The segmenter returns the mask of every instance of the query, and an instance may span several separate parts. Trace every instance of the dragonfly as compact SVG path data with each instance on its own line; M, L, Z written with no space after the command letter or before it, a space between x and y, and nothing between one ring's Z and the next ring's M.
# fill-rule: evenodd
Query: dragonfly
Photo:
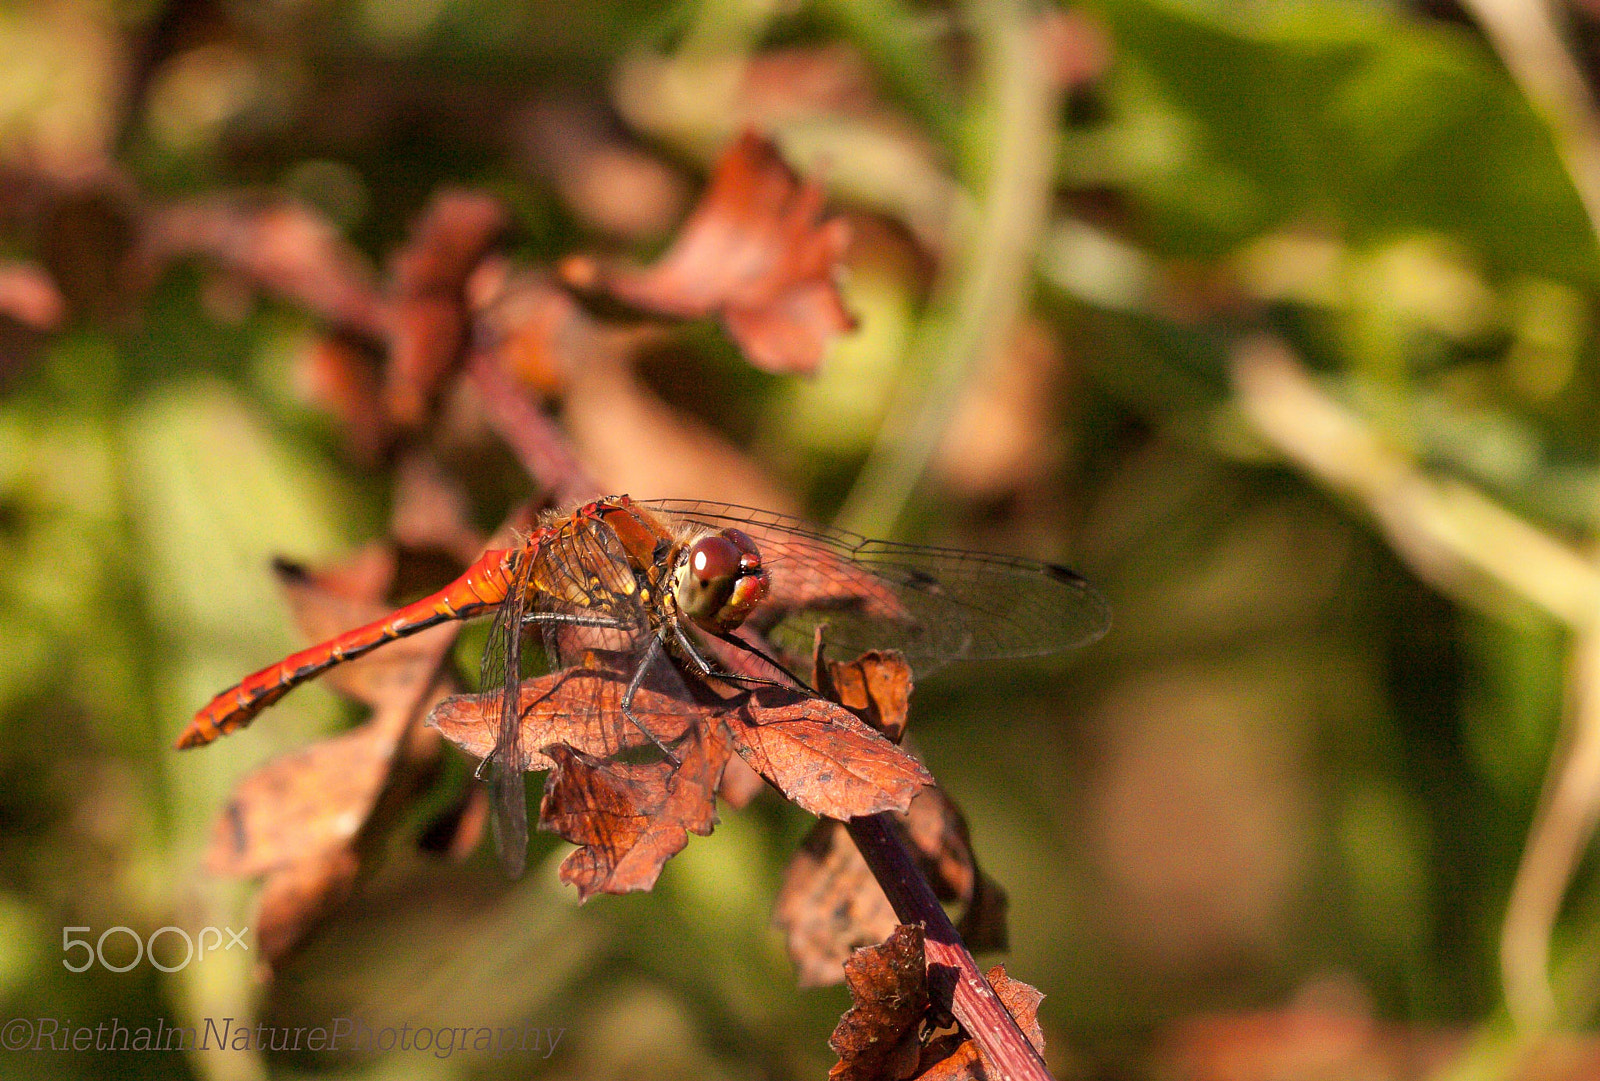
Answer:
M507 874L520 875L527 844L527 813L520 764L522 651L525 637L539 633L548 661L559 669L588 649L629 657L632 672L619 704L621 715L667 758L677 761L674 749L632 708L640 688L695 679L814 692L775 655L807 656L820 626L830 648L851 655L873 649L897 649L919 677L957 660L993 660L1044 655L1092 642L1109 628L1109 606L1084 579L1064 566L1017 557L871 539L840 529L814 526L787 515L732 504L692 500L635 500L620 494L592 501L568 513L551 513L511 547L489 550L444 588L375 621L293 654L239 681L198 711L177 742L180 749L202 746L243 727L294 688L333 667L443 622L493 615L480 686L499 698L485 722L496 725L493 746L476 771L490 786L496 847Z

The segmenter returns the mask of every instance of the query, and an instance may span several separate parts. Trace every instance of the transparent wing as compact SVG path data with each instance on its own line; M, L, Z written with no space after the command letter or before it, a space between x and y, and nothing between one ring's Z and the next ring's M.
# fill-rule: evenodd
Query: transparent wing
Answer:
M672 521L714 530L732 527L745 531L757 542L770 578L769 597L751 619L775 644L800 656L809 655L814 627L826 623L826 637L837 657L876 648L902 650L920 676L956 659L992 659L1037 656L1086 644L1103 635L1110 623L1109 606L1084 579L1063 566L1020 558L874 540L843 530L809 525L786 515L731 504L682 500L659 500L642 504Z
M519 697L521 648L530 558L519 558L511 585L495 616L483 656L480 685L484 693L499 693L498 708L493 711L496 727L493 749L480 763L476 774L481 778L487 773L491 802L491 827L497 855L507 877L519 878L525 866L527 842L527 814L525 789L521 767Z

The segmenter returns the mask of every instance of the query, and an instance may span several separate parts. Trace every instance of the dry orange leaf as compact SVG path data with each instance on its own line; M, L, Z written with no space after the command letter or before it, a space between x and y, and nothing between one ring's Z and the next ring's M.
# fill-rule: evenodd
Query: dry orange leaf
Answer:
M841 822L823 821L815 826L786 868L784 881L774 905L774 921L785 933L788 950L802 985L828 985L842 980L844 962L856 948L883 940L898 922L889 902ZM1007 947L1005 892L978 868L963 815L938 787L928 786L916 794L906 812L896 817L910 848L940 898L965 905L959 929L970 949L980 951ZM910 669L901 655L892 651L870 651L848 662L827 661L823 627L814 636L813 680L819 692L840 702L868 724L897 743L904 733L913 683Z
M844 962L856 948L882 940L897 923L892 907L842 823L827 820L817 823L788 864L774 907L774 922L785 934L787 948L803 987L840 983ZM969 949L978 952L1007 948L1006 899L1003 889L978 869L960 812L940 789L930 786L919 791L906 814L897 817L917 862L942 900L958 901L965 907L958 928Z
M603 291L648 311L685 318L718 315L749 361L776 374L814 372L831 337L854 329L855 322L844 306L834 279L849 244L849 226L842 218L823 219L824 194L817 183L799 179L768 139L748 130L731 145L715 166L709 188L666 253L650 268L623 267L577 256L563 263L563 275L577 287Z
M886 939L898 922L895 911L841 822L826 820L817 822L789 862L774 905L774 923L784 932L788 953L795 966L800 986L826 986L843 981L847 959L858 949Z
M388 416L403 427L413 427L425 420L445 378L460 364L467 339L466 284L473 269L509 225L509 215L498 200L486 194L459 189L447 189L436 194L414 228L410 239L393 260L388 364L384 377L383 400Z
M0 261L0 313L36 330L47 331L58 329L66 314L66 301L54 280L44 268L32 263L10 260Z
M902 1081L915 1075L920 1049L917 1032L930 1003L921 926L899 924L882 944L856 951L845 965L845 976L854 1004L841 1018L828 1043L841 1060L830 1070L829 1081Z
M824 654L825 627L819 626L816 632L812 681L820 694L850 709L893 742L899 743L906 726L913 683L911 670L902 655L894 651L869 651L848 662L827 661Z
M923 767L839 706L801 693L768 688L722 700L689 700L645 685L636 694L632 713L661 741L669 744L700 726L722 727L734 751L793 802L814 814L843 819L893 809L903 811L920 788L933 782ZM548 770L554 762L538 749L560 743L594 757L610 757L651 743L621 712L621 703L630 675L605 666L616 658L593 651L582 666L524 681L521 690L521 770ZM436 708L427 722L464 750L480 758L493 751L499 707L498 693L450 697Z
M725 737L714 728L697 729L679 765L664 761L645 764L612 764L564 746L547 747L545 753L557 764L546 781L539 826L581 846L566 858L560 869L561 880L577 887L581 900L596 892L619 893L652 889L664 863L687 844L688 834L710 835L716 821L715 804L717 785L730 753Z
M606 665L613 660L609 655L593 652L586 655L582 665L524 681L520 688L519 714L523 731L517 744L523 760L515 766L524 772L551 770L557 764L541 750L557 744L601 759L649 744L649 739L621 715L621 703L630 677ZM436 707L426 722L471 756L484 758L493 750L501 706L500 691L450 697ZM645 685L639 689L631 709L641 723L665 743L677 740L695 723L695 705Z
M922 765L836 704L804 695L763 688L751 695L747 703L727 718L727 728L736 753L798 806L818 816L844 820L891 810L904 811L919 790L934 780Z
M347 453L356 461L365 465L376 465L390 437L389 424L380 407L380 362L376 349L347 335L332 333L315 338L297 357L294 372L297 391L303 399L332 417L342 436Z
M707 686L694 695L677 679L648 680L637 692L631 707L638 726L622 715L621 703L629 682L631 658L591 649L578 666L524 681L519 691L521 771L550 770L539 824L582 846L563 865L563 876L585 895L651 888L665 860L682 848L689 832L708 833L714 822L715 796L734 753L792 801L815 814L841 818L906 807L916 792L932 781L921 765L839 706L799 692L764 690L721 698ZM468 753L483 758L494 750L500 708L498 693L454 696L437 705L427 723ZM651 736L672 747L677 760L630 761L623 756L654 745Z
M916 1081L996 1081L1005 1075L989 1068L980 1045L974 1040L962 1038L958 1035L932 1041L923 1050ZM986 973L986 978L1025 1036L1035 1049L1042 1052L1044 1047L1043 1033L1037 1019L1037 1009L1044 996L1030 985L1010 978L1002 965L996 965Z

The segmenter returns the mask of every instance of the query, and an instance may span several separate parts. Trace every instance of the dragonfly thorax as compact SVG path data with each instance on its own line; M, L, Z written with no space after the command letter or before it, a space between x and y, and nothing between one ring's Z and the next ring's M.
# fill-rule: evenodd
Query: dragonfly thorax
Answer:
M699 627L714 634L726 634L739 626L766 596L767 575L761 564L760 552L753 540L741 531L732 528L703 536L684 548L674 574L673 594L678 609Z

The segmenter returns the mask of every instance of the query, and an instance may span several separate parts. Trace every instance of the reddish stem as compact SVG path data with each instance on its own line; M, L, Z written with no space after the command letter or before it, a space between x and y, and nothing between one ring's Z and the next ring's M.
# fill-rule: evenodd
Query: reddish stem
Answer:
M902 923L923 925L926 962L955 969L957 974L950 1010L982 1051L985 1065L995 1069L989 1076L1014 1081L1053 1081L1045 1063L1021 1031L969 953L906 846L890 813L882 813L850 820L846 827Z
M554 424L504 372L493 357L485 353L474 353L467 362L467 370L476 385L490 424L516 455L532 478L549 486L553 503L559 507L599 497L600 489Z

